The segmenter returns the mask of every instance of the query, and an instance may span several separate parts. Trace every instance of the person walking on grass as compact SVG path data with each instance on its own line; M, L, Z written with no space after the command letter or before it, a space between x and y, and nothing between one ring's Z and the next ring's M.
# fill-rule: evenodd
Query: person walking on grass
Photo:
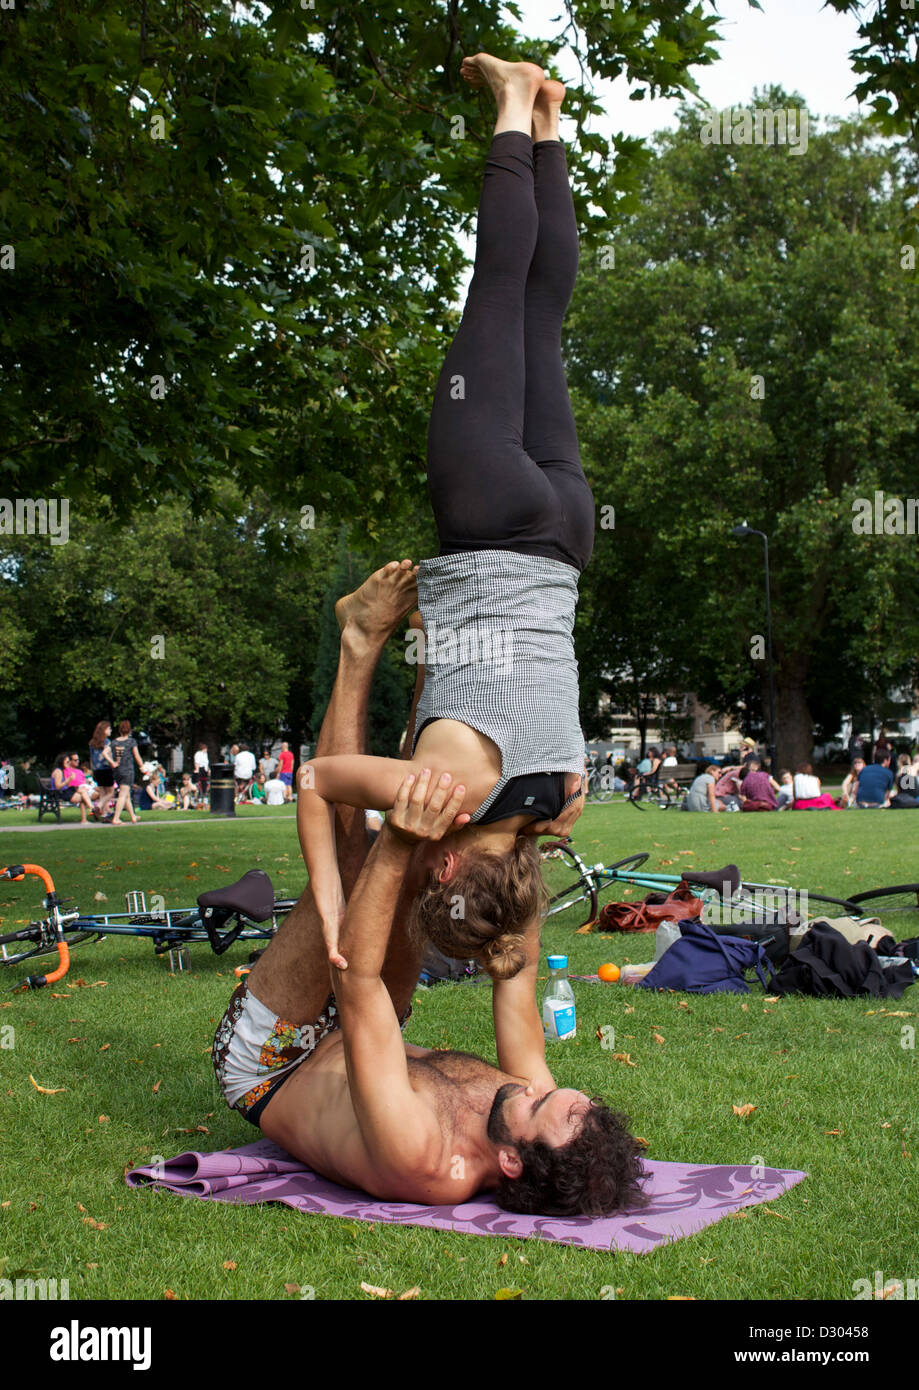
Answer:
M138 770L143 771L143 765L136 741L132 735L130 721L122 720L118 726L118 734L112 745L112 751L118 763L118 792L112 824L121 825L121 813L126 808L129 813L131 824L139 822L134 810L132 795L136 766Z
M100 792L98 804L94 812L99 820L108 813L115 798L115 775L119 766L111 751L111 740L112 728L109 721L104 720L97 723L89 744L91 765L94 779Z

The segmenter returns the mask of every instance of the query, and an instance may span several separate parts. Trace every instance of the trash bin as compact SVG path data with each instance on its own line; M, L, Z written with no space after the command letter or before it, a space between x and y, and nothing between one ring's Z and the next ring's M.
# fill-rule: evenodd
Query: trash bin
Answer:
M235 782L233 765L229 763L212 763L210 767L210 813L222 816L235 816Z

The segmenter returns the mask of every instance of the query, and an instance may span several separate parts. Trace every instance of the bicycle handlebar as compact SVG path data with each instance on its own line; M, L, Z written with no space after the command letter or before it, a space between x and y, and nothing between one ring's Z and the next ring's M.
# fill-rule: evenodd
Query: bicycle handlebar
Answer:
M45 975L33 976L28 977L25 983L31 989L39 989L48 984L57 982L67 974L70 964L69 946L63 938L60 921L60 909L51 875L42 866L30 864L0 868L0 878L7 878L17 881L29 875L38 877L44 885L49 908L58 915L55 921L57 936L58 965L55 970Z

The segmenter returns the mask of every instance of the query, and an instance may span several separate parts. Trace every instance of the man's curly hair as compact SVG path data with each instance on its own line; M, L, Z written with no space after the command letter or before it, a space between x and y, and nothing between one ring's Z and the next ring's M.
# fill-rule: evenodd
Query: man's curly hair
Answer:
M598 1217L645 1206L649 1199L640 1186L643 1175L640 1146L628 1129L628 1117L612 1111L600 1097L593 1097L577 1137L562 1146L552 1147L541 1141L514 1140L513 1145L523 1162L523 1170L517 1179L501 1175L497 1195L498 1204L506 1209L522 1213L568 1217L584 1215Z

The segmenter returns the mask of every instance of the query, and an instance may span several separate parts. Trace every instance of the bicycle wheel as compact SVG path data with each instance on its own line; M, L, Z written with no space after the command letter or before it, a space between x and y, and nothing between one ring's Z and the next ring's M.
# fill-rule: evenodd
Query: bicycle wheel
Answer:
M582 926L595 919L597 908L597 887L590 869L573 850L558 841L541 847L542 870L550 901L543 917L547 919L582 903L586 905L579 914L583 919L577 925Z
M919 884L907 884L870 890L853 895L852 903L856 905L867 915L881 917L885 924L890 926L892 935L899 939L905 939L919 932Z
M823 915L850 916L857 918L867 915L856 899L842 899L819 892L813 892L807 888L781 884L754 883L744 880L739 886L738 895L750 894L756 899L766 898L767 903L770 895L779 898L783 895L791 895L791 906L796 910L800 907L806 907L809 916ZM832 914L826 913L815 913L810 910L812 904L818 904L822 907L830 907L837 910Z

